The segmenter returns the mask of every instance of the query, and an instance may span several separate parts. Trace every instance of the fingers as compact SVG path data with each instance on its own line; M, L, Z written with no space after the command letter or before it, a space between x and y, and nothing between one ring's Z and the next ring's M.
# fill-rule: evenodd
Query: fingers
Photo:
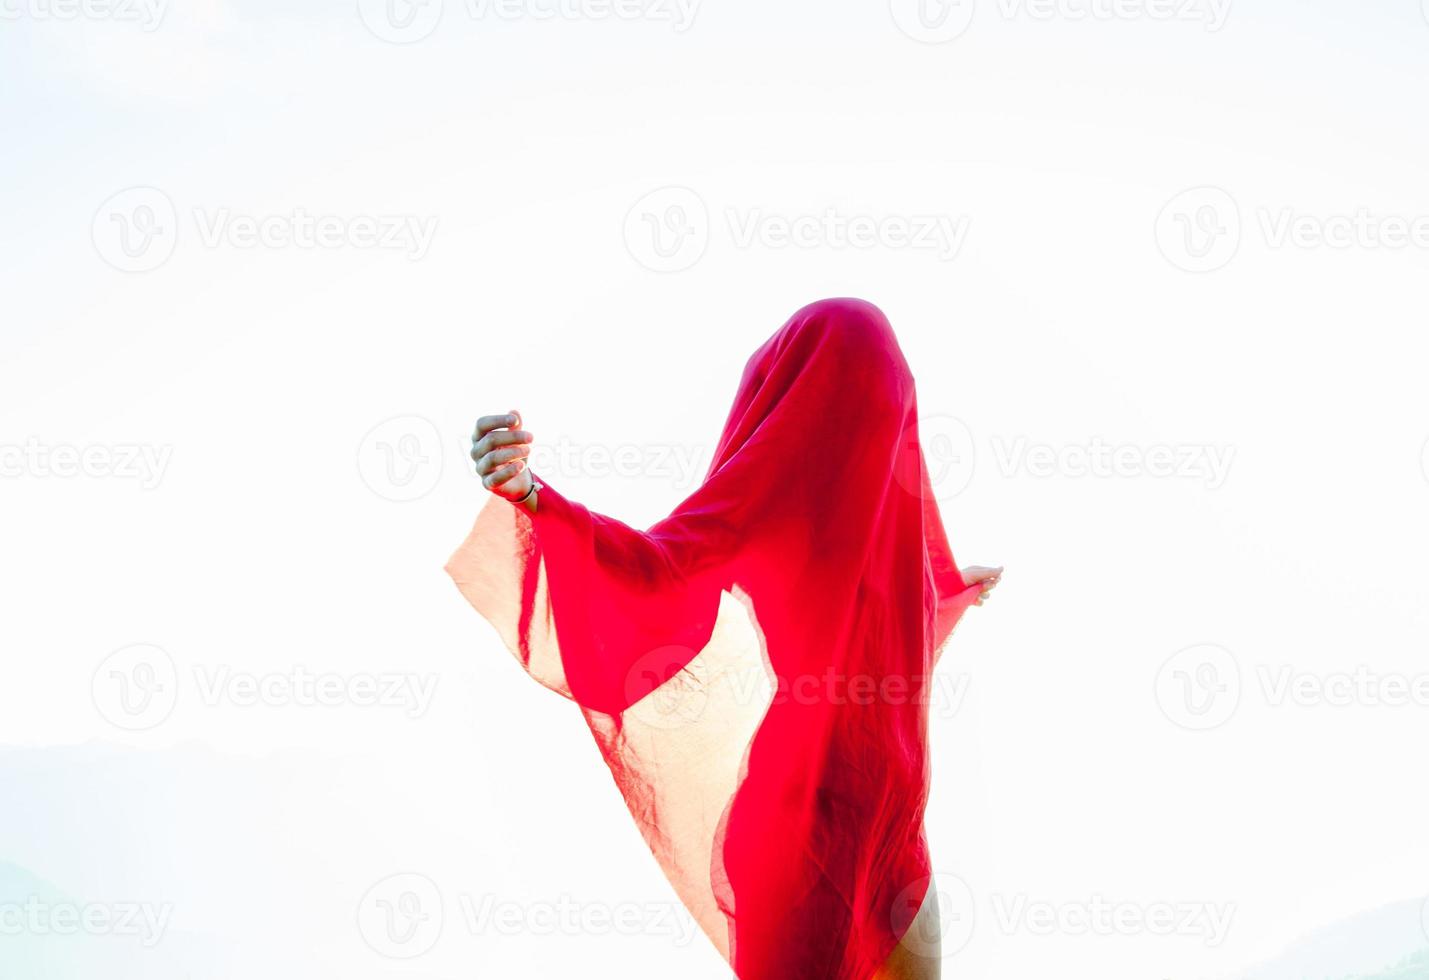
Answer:
M476 463L476 470L479 475L485 476L514 461L527 459L531 452L531 445L517 445L490 451L478 456L478 451L474 448L472 452L472 456Z
M522 454L509 454L496 458L485 464L482 459L497 450L509 447L530 445L534 438L530 433L520 429L520 413L514 411L500 415L483 416L478 421L472 439L471 458L478 464L478 472L484 475Z
M478 419L473 437L473 442L477 441L493 430L519 425L519 414L513 412L507 414L484 416Z
M525 466L524 461L518 461L498 468L483 477L483 485L487 490L498 491L505 484L519 475Z
M495 430L474 441L470 456L477 461L484 456L499 448L509 446L529 445L533 440L532 434L522 430Z

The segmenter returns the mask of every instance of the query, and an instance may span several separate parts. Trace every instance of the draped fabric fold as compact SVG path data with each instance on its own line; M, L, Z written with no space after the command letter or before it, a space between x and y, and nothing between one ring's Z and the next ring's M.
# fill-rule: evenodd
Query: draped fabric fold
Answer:
M866 980L884 963L924 896L930 866L922 822L928 787L927 726L933 667L957 621L979 591L963 582L946 537L919 443L914 381L885 316L869 303L842 299L821 301L799 311L750 357L705 480L669 516L642 532L570 501L543 475L537 514L492 497L446 567L457 585L535 680L577 702L643 836L681 899L742 980Z

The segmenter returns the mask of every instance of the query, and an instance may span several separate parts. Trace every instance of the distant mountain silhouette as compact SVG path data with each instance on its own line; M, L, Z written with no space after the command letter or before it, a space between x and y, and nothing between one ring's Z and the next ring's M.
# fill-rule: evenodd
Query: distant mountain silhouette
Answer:
M1313 932L1274 960L1237 975L1234 980L1429 980L1429 938L1426 934L1423 900L1412 900L1388 905L1350 918Z

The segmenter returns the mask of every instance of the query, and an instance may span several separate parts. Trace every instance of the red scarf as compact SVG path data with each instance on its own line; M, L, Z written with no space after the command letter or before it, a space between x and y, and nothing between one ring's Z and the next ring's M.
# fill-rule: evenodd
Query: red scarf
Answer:
M542 476L537 514L492 497L446 569L535 679L579 703L633 817L683 902L743 980L866 980L886 960L924 898L931 867L922 825L929 784L927 729L933 665L959 617L980 591L964 583L947 542L918 441L915 383L884 314L861 300L818 302L798 312L750 357L711 466L700 486L667 517L643 532L569 501Z

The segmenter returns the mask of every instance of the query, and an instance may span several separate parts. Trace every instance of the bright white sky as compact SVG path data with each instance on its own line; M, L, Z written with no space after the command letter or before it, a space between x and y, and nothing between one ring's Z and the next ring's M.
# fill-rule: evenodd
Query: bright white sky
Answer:
M704 469L746 356L796 308L823 295L862 295L889 313L915 372L954 549L963 562L1008 566L999 596L962 626L941 668L966 699L934 720L935 782L928 827L939 872L966 883L976 910L970 943L945 966L962 977L1222 978L1278 953L1311 929L1426 891L1425 786L1418 760L1429 726L1426 438L1424 272L1429 256L1428 134L1419 109L1429 72L1429 23L1417 1L965 2L943 11L910 3L644 2L640 18L532 15L542 4L391 8L377 4L202 0L66 20L53 0L4 0L0 392L0 593L6 597L0 712L0 903L22 901L31 875L77 903L173 903L169 936L150 951L120 937L64 945L77 976L100 961L116 976L430 977L727 976L707 942L672 939L663 917L673 896L637 838L575 710L526 679L440 571L483 499L463 456L474 417L519 406L543 446L566 455L541 473L577 500L642 527L670 509ZM397 872L426 875L441 892L446 928L419 959L386 960L371 947L368 890ZM1049 907L1064 923L1101 901L1128 913L1234 909L1226 936L1043 934L1021 911ZM174 709L137 733L114 726L114 675L172 662ZM644 909L632 936L528 923L564 894L585 909ZM270 686L301 669L340 684L342 705L308 706ZM1223 683L1240 679L1205 715L1186 708L1187 681ZM488 898L527 922L514 931L462 918ZM400 684L396 704L355 705L371 679ZM1315 690L1359 672L1345 705ZM247 677L270 684L267 705L242 704ZM91 476L55 475L86 448ZM1103 446L1118 462L1111 473L1082 465Z

